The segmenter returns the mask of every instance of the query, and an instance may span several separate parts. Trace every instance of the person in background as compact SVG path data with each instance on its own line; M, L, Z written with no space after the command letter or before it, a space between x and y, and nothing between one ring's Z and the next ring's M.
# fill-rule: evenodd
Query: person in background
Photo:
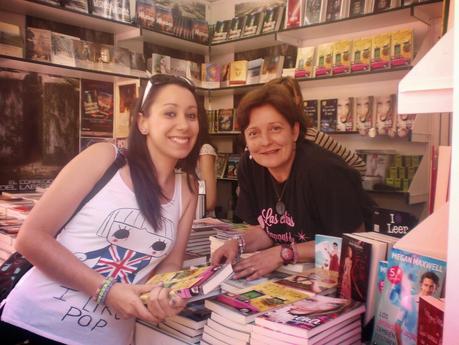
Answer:
M203 129L203 137L204 143L201 147L199 154L197 169L197 175L199 179L205 182L206 200L206 216L215 217L215 208L217 200L217 190L216 167L216 161L217 153L214 147L210 143L208 132L207 129Z
M355 153L325 133L321 132L316 128L309 126L312 124L307 124L307 128L305 134L306 139L319 145L325 149L339 156L351 167L359 171L361 175L365 175L366 167L365 162ZM300 87L295 78L289 77L282 77L271 80L266 84L271 85L284 85L288 91L292 96L300 114L304 114L303 105L303 98Z
M185 306L185 301L177 297L170 297L169 290L160 285L154 286L143 284L152 274L180 270L196 207L197 197L196 164L202 143L200 125L207 120L199 108L194 87L186 78L158 74L152 77L147 84L133 117L127 154L127 163L114 176L65 226L58 235L59 230L114 160L116 148L106 143L95 144L83 151L64 167L47 191L33 209L21 228L15 246L34 266L21 280L4 301L0 331L3 344L14 344L27 338L34 344L101 344L122 345L133 344L135 317L154 324L177 313ZM151 295L148 304L143 304L139 296L147 291Z
M240 190L237 204L236 213L241 219L253 226L243 234L234 239L227 241L212 254L212 263L234 262L238 255L247 252L258 252L238 262L233 266L236 279L246 277L250 280L256 279L273 271L284 264L313 261L315 256L314 243L315 233L339 237L345 232L354 232L363 231L365 221L369 219L373 202L362 189L361 176L356 170L351 168L338 156L305 139L306 126L305 119L285 86L271 83L245 94L237 110L237 118L248 149L242 155L238 168L238 178Z

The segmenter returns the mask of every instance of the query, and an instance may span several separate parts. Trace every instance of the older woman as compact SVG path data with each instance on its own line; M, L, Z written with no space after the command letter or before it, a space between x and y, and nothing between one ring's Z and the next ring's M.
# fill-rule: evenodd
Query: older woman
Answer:
M242 156L238 170L240 192L236 211L239 217L254 227L235 240L228 241L213 254L212 262L232 261L242 252L259 252L246 259L239 261L234 268L238 278L244 277L255 279L266 274L286 263L314 261L314 235L318 233L339 236L343 233L360 231L364 230L364 222L373 203L363 191L359 173L350 167L338 156L305 139L306 126L304 120L291 96L283 85L266 85L247 94L240 102L237 114L240 127L245 139L248 149Z

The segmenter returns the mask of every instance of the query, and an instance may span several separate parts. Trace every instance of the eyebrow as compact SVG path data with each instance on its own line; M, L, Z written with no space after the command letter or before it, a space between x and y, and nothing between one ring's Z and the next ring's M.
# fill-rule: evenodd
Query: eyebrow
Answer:
M178 107L178 104L176 103L166 103L162 104L163 108L165 106L173 106ZM189 105L191 106L187 106L186 109L194 108L197 109L198 107L194 105Z

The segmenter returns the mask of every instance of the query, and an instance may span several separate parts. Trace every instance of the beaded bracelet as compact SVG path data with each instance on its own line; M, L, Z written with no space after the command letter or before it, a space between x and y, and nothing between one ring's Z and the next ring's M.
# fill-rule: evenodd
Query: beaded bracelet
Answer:
M107 297L109 291L116 282L114 278L112 277L108 277L102 282L101 286L98 289L96 293L94 298L97 304L104 304Z

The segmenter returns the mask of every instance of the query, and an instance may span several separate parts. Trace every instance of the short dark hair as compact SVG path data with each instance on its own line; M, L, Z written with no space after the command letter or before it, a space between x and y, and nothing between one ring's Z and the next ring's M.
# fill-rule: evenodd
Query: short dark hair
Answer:
M267 84L263 86L247 93L241 100L237 109L237 120L243 134L250 121L250 116L253 109L266 105L270 105L276 109L287 121L292 127L297 123L299 123L300 132L299 134L299 138L304 138L306 127L305 121L303 115L297 111L298 109L292 97L285 87L281 85L275 85Z
M160 197L164 196L157 180L157 170L152 160L147 147L146 138L140 131L137 125L137 117L139 113L146 117L150 115L147 110L154 102L158 93L164 86L171 85L177 85L188 90L193 94L198 106L198 113L199 131L196 143L192 150L187 157L178 161L176 168L180 168L187 176L188 187L192 190L192 180L197 177L195 171L200 149L203 143L204 133L208 127L207 124L207 118L204 114L202 105L198 100L194 85L186 78L169 75L159 74L153 76L143 90L135 108L131 115L131 126L128 141L127 157L135 195L137 201L141 212L154 229L159 229L161 218L161 210Z
M432 280L437 287L439 283L439 278L435 273L431 271L426 271L421 277L420 282L422 285L423 280L427 278L428 279Z

